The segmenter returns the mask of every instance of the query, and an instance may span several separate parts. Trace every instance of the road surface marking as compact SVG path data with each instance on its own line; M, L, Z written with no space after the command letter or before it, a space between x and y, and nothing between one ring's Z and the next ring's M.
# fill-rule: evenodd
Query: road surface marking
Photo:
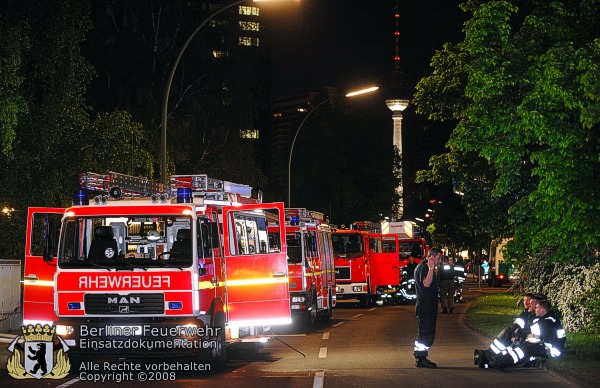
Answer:
M373 307L375 308L372 308L368 310L369 312L372 311L377 310L377 307Z
M337 327L343 324L344 323L346 322L344 321L340 321L342 322L337 323L331 326L333 327Z
M323 332L323 335L322 339L325 340L329 339L329 332L325 332L324 334Z
M349 319L352 319L357 318L365 314L358 314L353 316Z
M319 358L326 358L327 354L327 347L322 347L321 349L320 347Z
M316 372L315 375L313 384L313 388L323 388L324 384L324 371L318 371L320 372Z
M57 388L65 388L79 381L79 378L74 378L76 379L73 379L56 387Z

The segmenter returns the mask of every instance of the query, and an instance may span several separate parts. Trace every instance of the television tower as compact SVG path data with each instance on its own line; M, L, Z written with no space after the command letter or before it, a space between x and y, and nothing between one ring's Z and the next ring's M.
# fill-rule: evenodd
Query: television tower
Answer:
M400 160L400 169L398 173L399 185L396 189L399 198L399 202L397 207L397 211L393 218L400 220L404 213L403 178L402 147L402 112L409 106L409 100L403 99L391 99L385 101L387 106L393 113L393 144L396 152ZM396 0L395 12L394 16L395 20L395 46L394 69L392 72L392 88L396 91L403 92L403 74L400 66L399 43L399 19L398 0Z

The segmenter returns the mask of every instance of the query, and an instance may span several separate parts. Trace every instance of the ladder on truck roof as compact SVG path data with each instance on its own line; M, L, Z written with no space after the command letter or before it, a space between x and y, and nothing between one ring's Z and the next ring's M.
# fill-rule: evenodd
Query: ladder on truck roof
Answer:
M148 197L156 193L166 193L166 187L164 184L151 181L145 177L137 177L110 171L107 173L92 173L94 172L80 173L79 177L80 187L91 191L108 192L111 198L130 197Z
M318 225L324 222L324 214L320 212L307 210L306 208L285 208L285 220L290 223L304 221L302 222L314 223Z
M206 174L184 175L171 175L169 185L151 181L146 177L138 177L109 171L108 173L95 173L91 172L81 173L79 177L80 187L91 191L108 192L111 198L116 199L123 197L149 197L155 194L162 194L175 197L178 188L191 188L193 196L210 199L244 203L257 203L262 202L262 192L253 190L251 186L210 178Z

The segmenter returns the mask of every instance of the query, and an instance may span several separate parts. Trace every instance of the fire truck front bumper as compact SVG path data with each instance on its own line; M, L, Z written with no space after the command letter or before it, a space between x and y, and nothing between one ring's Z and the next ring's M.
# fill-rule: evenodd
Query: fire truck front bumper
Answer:
M296 314L295 315L303 313L308 310L309 306L310 300L306 293L300 293L296 294L292 293L290 297L291 306L292 314Z
M338 301L343 300L358 300L359 298L369 294L369 287L367 283L353 283L351 284L337 284L336 289L336 297Z

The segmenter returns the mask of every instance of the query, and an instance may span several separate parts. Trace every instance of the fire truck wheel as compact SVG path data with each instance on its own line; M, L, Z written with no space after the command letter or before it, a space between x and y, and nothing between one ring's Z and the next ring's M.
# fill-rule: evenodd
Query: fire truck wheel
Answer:
M306 313L306 323L309 325L313 325L317 320L317 297L316 290L313 289L311 293L310 302L310 308Z
M215 315L213 325L218 331L217 335L219 348L217 356L220 361L226 361L225 330L225 320L223 311L218 311Z
M333 309L332 304L333 304L331 292L328 297L328 305L327 309L324 313L321 318L322 321L326 322L330 321L333 312L332 309Z

